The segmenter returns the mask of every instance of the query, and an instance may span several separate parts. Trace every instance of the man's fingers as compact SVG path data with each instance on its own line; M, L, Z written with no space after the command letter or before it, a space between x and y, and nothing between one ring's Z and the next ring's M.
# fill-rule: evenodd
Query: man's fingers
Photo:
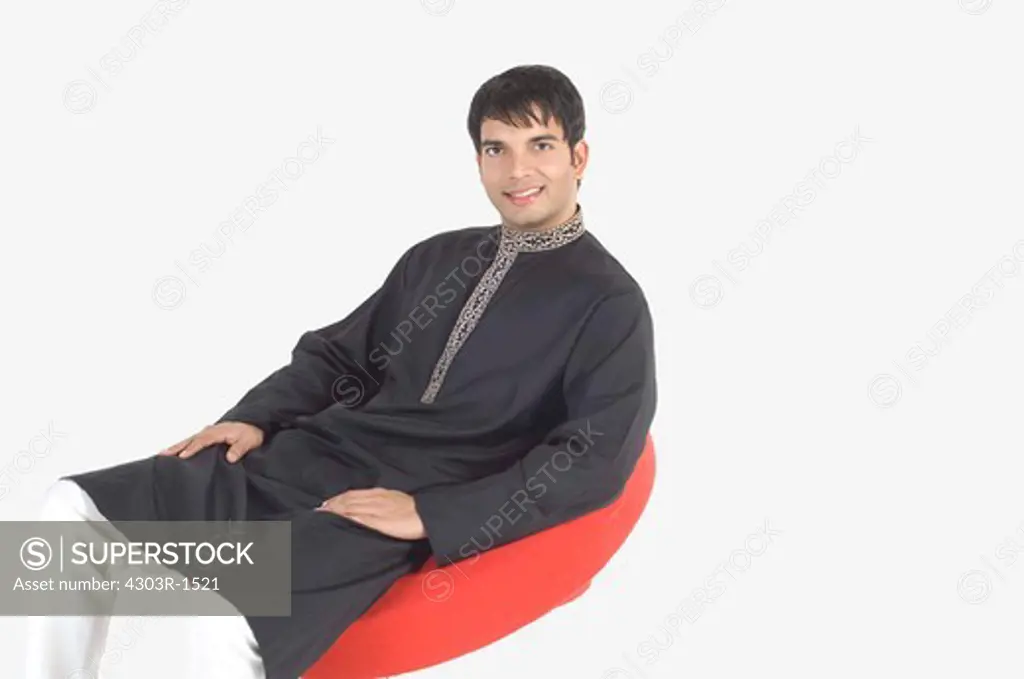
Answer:
M324 501L317 509L323 511L329 511L349 517L359 515L373 517L385 516L386 514L379 505L362 503L353 503L341 497L335 497Z
M353 507L347 507L336 510L341 514L345 516L358 516L380 518L387 518L391 516L392 512L379 508Z
M388 503L389 497L385 489L377 488L371 489L355 489L346 491L331 499L341 507L358 507L379 508Z
M369 501L375 503L380 501L380 496L385 489L379 488L373 488L371 489L354 489L346 491L340 494L326 499L321 505L321 508L329 504L333 508L338 510L351 505L356 502L361 504Z
M182 458L189 458L207 447L217 442L210 437L198 436L193 439L183 451L178 456Z
M247 453L251 449L245 444L236 442L229 447L226 453L226 457L229 462L234 462L238 460Z
M158 452L159 455L175 455L183 449L193 438L190 436Z
M379 496L386 493L388 489L377 487L372 488L360 489L351 489L345 492L341 495L354 498Z
M355 497L350 497L344 494L335 500L335 506L339 511L346 512L350 511L378 515L387 511L389 506L377 498Z
M359 523L376 529L381 523L382 517L370 514L359 512L345 512L340 514L349 519Z
M360 510L353 510L351 509L343 511L332 509L335 497L325 502L330 503L330 506L322 505L316 509L320 511L328 511L334 513L380 533L394 537L401 537L400 534L395 532L396 523L395 518L387 515L380 515Z

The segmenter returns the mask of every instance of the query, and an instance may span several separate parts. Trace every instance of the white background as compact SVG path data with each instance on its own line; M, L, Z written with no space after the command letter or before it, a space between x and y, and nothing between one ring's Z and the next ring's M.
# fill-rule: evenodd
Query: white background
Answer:
M300 333L344 316L375 287L406 246L437 231L497 222L480 184L465 121L471 96L486 78L520 63L550 63L573 79L586 101L591 161L580 196L588 226L640 281L655 313L659 390L656 489L640 525L584 597L487 649L416 675L426 677L634 678L771 676L988 676L1019 669L1024 588L1023 428L1024 278L1024 225L1020 75L1024 6L1011 0L610 2L186 3L112 75L100 61L118 47L125 56L153 2L121 1L22 5L7 10L0 33L3 62L2 340L1 519L30 519L56 476L147 456L212 421L287 357ZM202 273L187 264L189 253L216 240L218 226L318 129L335 141ZM112 629L109 678L179 676L161 652L179 633L170 622L151 619L137 635ZM814 197L740 271L729 252L755 245L754 228L805 181L820 182ZM0 617L0 675L21 677L22 620ZM964 296L975 294L984 304L935 344L930 335ZM694 591L716 576L723 591L694 618L680 617ZM779 534L763 549L747 539L766 524ZM925 364L912 359L918 345L933 352ZM849 138L863 138L851 160Z

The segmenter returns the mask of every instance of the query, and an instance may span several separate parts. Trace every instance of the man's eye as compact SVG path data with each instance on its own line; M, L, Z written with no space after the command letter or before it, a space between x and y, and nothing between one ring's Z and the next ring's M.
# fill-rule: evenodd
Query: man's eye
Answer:
M547 142L540 142L539 141L538 146L546 146L550 148L553 148L553 145L551 143Z
M491 152L489 151L496 151L500 150L495 147L489 147L484 151L485 155L494 155L489 153Z

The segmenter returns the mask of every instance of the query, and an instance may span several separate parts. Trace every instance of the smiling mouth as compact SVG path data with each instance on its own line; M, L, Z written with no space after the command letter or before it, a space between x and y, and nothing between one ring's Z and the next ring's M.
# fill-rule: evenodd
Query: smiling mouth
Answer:
M526 205L532 203L543 191L545 187L533 187L516 192L502 192L513 204L519 206Z

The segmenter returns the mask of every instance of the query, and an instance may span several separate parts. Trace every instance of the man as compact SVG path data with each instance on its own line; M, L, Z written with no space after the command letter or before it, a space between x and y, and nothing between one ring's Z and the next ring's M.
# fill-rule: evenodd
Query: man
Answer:
M471 102L468 123L483 186L501 217L500 225L449 230L415 244L403 254L379 289L343 320L300 336L290 362L255 386L216 423L153 456L109 468L63 477L52 495L55 516L101 516L111 520L291 520L292 530L292 617L238 616L206 636L216 648L194 676L294 679L319 658L338 636L399 578L420 568L432 553L443 567L605 506L619 495L641 452L656 406L652 320L640 286L585 227L577 196L588 158L583 104L576 88L561 72L546 66L521 66L484 82ZM77 640L80 656L103 642L100 617L75 619L35 630L33 649ZM82 660L73 655L44 677L62 677ZM511 507L519 515L494 528L494 518ZM554 456L573 440L571 463Z

